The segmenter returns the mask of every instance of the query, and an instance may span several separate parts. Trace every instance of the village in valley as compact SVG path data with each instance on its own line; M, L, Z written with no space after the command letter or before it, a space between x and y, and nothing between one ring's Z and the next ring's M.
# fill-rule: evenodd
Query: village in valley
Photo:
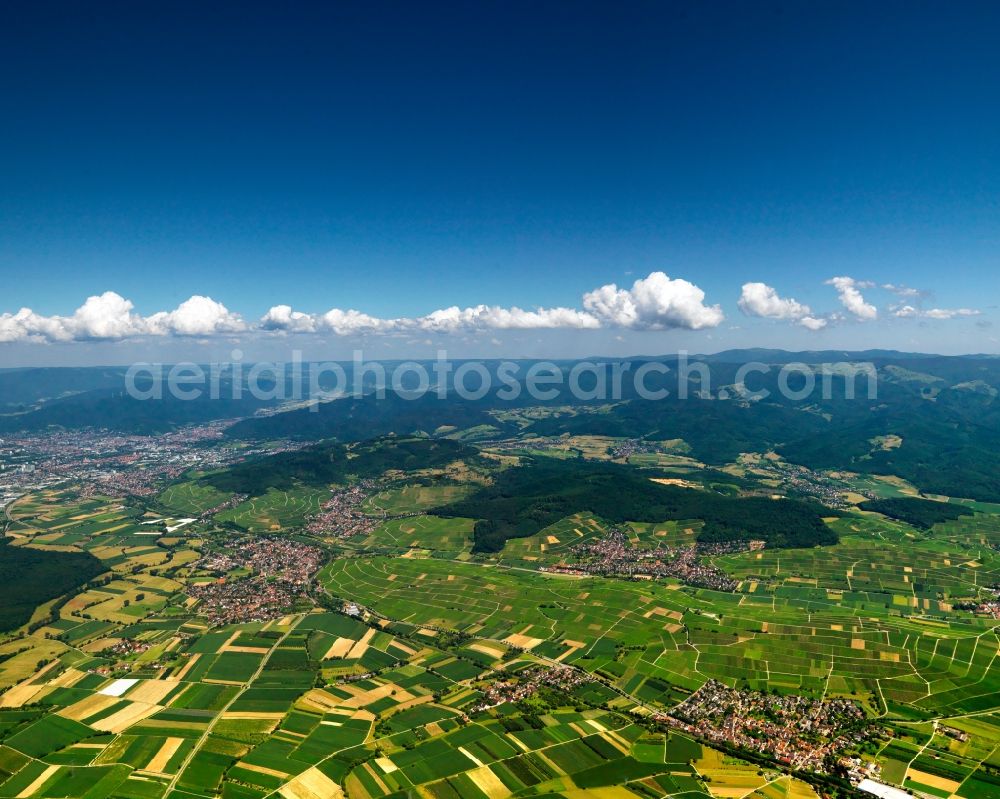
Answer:
M309 790L375 797L415 784L464 786L462 795L501 794L498 785L625 784L640 797L647 786L724 797L777 784L823 796L847 796L852 786L935 786L972 767L956 752L980 745L989 714L963 724L961 697L932 687L930 697L953 703L955 720L939 724L892 718L906 693L906 681L946 662L989 678L994 592L955 602L921 601L920 612L955 632L947 640L927 637L868 589L864 619L856 614L857 591L895 571L917 575L923 544L887 554L885 539L907 534L899 522L852 514L843 489L831 510L849 514L833 522L848 535L815 570L825 587L807 578L810 560L756 538L698 542L699 521L621 525L577 513L490 556L472 550L473 523L433 511L483 484L482 463L467 460L471 489L455 482L456 464L258 493L220 491L203 477L261 457L254 447L233 449L213 424L151 440L95 434L5 440L8 545L24 551L87 552L99 569L44 616L23 617L0 648L0 721L11 719L0 748L16 775L28 767L56 786L88 752L85 774L104 779L103 763L121 763L119 792L151 780L159 797L176 787L264 796L275 789L286 799L308 799ZM1000 529L991 515L947 521L955 541ZM936 580L960 593L961 557L951 556ZM657 454L625 441L609 453L615 458ZM428 773L414 765L438 750L451 753ZM308 452L295 443L277 443L265 457ZM847 581L823 576L840 558L849 565ZM981 551L974 567L983 576L998 566ZM237 722L256 731L251 741L234 736ZM699 491L688 463L684 491ZM878 486L859 487L858 503Z

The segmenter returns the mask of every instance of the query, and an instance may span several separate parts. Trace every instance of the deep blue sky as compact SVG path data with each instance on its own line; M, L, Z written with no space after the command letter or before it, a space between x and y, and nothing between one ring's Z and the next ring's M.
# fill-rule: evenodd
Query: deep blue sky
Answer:
M926 307L981 309L982 316L935 325L934 340L954 350L996 350L987 326L1000 282L1000 11L998 3L289 3L8 3L0 9L0 314L26 305L39 314L70 314L87 296L111 290L132 300L140 314L172 309L193 294L207 294L251 320L279 302L310 312L352 307L379 316L417 315L451 305L579 306L582 293L612 281L624 286L656 269L697 284L728 318L714 334L748 323L766 344L774 323L745 319L735 305L743 282L760 280L824 313L840 309L830 276L905 284L930 292ZM860 343L907 347L920 323L905 329L880 320L862 333L843 323L818 335L783 328L790 347ZM669 351L675 343L669 332L632 349Z

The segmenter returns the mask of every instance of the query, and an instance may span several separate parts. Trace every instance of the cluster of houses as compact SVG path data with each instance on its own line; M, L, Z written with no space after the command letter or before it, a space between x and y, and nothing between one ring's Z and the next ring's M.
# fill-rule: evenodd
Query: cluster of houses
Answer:
M798 695L781 695L746 689L732 688L711 679L663 719L668 724L703 739L763 753L791 768L821 772L847 748L864 742L872 733L862 709L855 702L839 698L821 701Z
M330 536L338 538L346 538L370 534L383 519L361 512L360 506L373 490L375 486L374 481L364 480L346 488L334 489L329 500L323 504L321 512L308 519L306 528L309 532L319 536Z
M97 430L50 431L22 434L0 440L0 494L19 495L69 480L81 482L81 495L148 496L159 490L164 480L174 479L191 468L208 469L220 468L252 454L249 450L238 451L228 447L209 445L221 440L228 422L212 422L207 424L188 426L162 435L140 436Z
M704 559L707 556L764 548L764 541L739 541L644 549L633 546L626 528L613 527L599 540L578 545L571 550L576 562L547 567L546 571L635 579L650 579L673 578L693 586L722 591L734 591L738 585L737 581Z
M471 713L481 712L508 703L514 703L525 699L538 691L540 687L547 686L567 692L580 685L589 682L591 678L581 671L567 667L540 667L508 679L494 680L484 687L480 700L469 709Z
M194 583L187 588L188 595L199 601L198 612L206 618L211 625L219 625L268 621L287 615L302 592L289 583L280 580L272 581L257 576L233 580L224 578L208 583Z
M635 455L660 453L664 451L662 444L639 439L629 439L616 444L609 448L608 453L614 459L626 460Z
M225 541L219 548L207 554L194 564L195 569L212 573L217 579L210 581L192 581L186 592L200 603L198 609L213 624L264 621L284 616L305 592L324 559L324 554L320 548L282 537L245 537ZM246 575L231 575L243 571Z

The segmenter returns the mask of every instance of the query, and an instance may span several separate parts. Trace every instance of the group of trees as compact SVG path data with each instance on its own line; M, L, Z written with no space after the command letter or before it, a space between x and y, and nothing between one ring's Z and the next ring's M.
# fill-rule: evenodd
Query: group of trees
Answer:
M475 451L449 439L431 439L423 437L402 437L388 436L359 444L350 445L334 442L324 442L296 450L257 458L235 465L224 471L204 476L200 482L221 491L259 496L269 489L288 490L298 485L321 486L344 482L348 479L376 477L393 470L425 469L443 466L463 457L475 457Z
M106 570L100 560L86 552L47 551L33 548L10 545L6 539L0 539L0 632L15 629L28 622L36 607L85 584Z
M939 523L955 520L963 516L973 515L973 511L969 508L961 505L912 497L867 500L859 505L862 510L873 511L898 520L920 529L928 529Z
M497 475L494 483L461 500L433 511L437 515L478 519L474 532L476 552L499 552L507 540L534 535L542 529L574 513L588 511L612 523L678 520L704 520L698 540L712 542L752 539L765 540L770 547L798 547L837 543L837 536L821 519L832 512L814 503L790 499L774 500L767 497L735 497L705 491L653 483L646 474L631 467L602 463L537 459L521 467L509 469Z

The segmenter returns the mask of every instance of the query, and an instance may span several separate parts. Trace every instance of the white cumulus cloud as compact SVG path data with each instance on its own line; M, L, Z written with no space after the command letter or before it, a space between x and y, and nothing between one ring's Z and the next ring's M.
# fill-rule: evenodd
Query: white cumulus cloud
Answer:
M446 333L501 330L572 329L582 330L615 327L658 330L672 328L698 329L717 326L724 318L719 306L705 306L703 290L688 281L671 279L661 272L654 272L645 279L637 280L629 291L609 284L584 295L583 310L565 307L527 309L483 304L467 307L452 306L438 309L418 317L379 318L354 310L331 309L320 316L299 312L286 305L273 306L259 321L262 330L287 332L311 332L328 331L340 335L425 332Z
M142 334L146 328L146 320L137 314L132 313L133 303L114 292L108 291L100 295L89 297L73 316L64 322L71 337L79 339L107 339L114 340Z
M22 308L16 313L5 313L0 316L0 342L7 343L25 341L65 341L72 340L72 336L66 329L61 319L57 317L45 317L35 314L30 308Z
M223 305L207 297L193 296L171 312L158 312L146 318L133 312L133 303L114 292L108 291L102 294L89 297L71 316L42 316L27 308L23 308L15 314L7 313L0 315L0 342L21 342L113 341L143 336L201 336L245 331L247 327L238 314L232 313Z
M825 318L810 316L812 315L807 315L796 320L798 324L812 331L817 331L826 327L829 320Z
M316 332L316 319L314 315L294 310L288 305L279 305L271 308L262 316L259 323L261 328L266 331L306 333Z
M327 330L339 335L354 335L368 333L387 332L396 326L395 320L382 319L351 309L346 311L334 308L325 313L319 320L321 329Z
M581 329L595 329L600 327L600 321L592 315L578 310L560 307L548 309L526 310L516 307L506 308L495 306L479 305L463 309L454 306L436 311L408 322L423 330L445 332L482 329L497 330L520 329L554 329L558 328Z
M157 313L147 318L148 332L153 335L206 336L228 333L244 332L248 328L239 315L228 310L225 305L206 296L196 295L181 303L174 311Z
M380 318L358 310L333 308L323 313L302 312L285 303L272 306L255 322L250 323L210 296L194 295L171 311L160 311L145 317L135 312L133 302L111 291L90 297L70 316L42 316L27 308L0 314L0 342L62 342L96 340L118 340L142 337L206 337L241 333L367 335L371 334L472 333L479 331L550 329L589 330L603 328L623 328L640 330L697 329L716 327L724 318L720 305L706 305L705 294L697 285L682 279L672 279L662 272L654 272L625 289L610 283L583 295L582 308L558 307L530 309L483 304L467 307L449 306L416 317ZM800 305L803 317L809 308Z
M798 302L792 298L781 298L773 287L761 282L751 282L743 285L738 305L746 315L777 319L789 319L796 320L807 316L812 313L809 306Z
M749 316L792 321L812 331L817 331L826 327L828 323L827 319L812 315L810 307L791 298L782 298L774 288L762 282L751 282L743 285L738 305L743 312Z
M147 323L142 317L131 312L134 304L114 292L109 291L99 295L91 296L70 316L42 316L27 308L22 308L15 314L7 313L0 315L0 342L31 341L63 342L77 340L115 340L146 333Z
M877 308L866 301L859 289L872 287L872 283L865 281L859 281L847 276L837 276L825 282L833 286L837 291L840 300L844 308L858 319L864 321L875 320L878 315Z
M723 321L724 315L719 305L704 305L705 292L697 286L683 279L671 279L661 271L656 271L644 278L635 281L631 289L620 289L614 284L608 284L585 294L583 298L584 309L602 322L617 327L653 330L680 328L695 330L716 327Z

